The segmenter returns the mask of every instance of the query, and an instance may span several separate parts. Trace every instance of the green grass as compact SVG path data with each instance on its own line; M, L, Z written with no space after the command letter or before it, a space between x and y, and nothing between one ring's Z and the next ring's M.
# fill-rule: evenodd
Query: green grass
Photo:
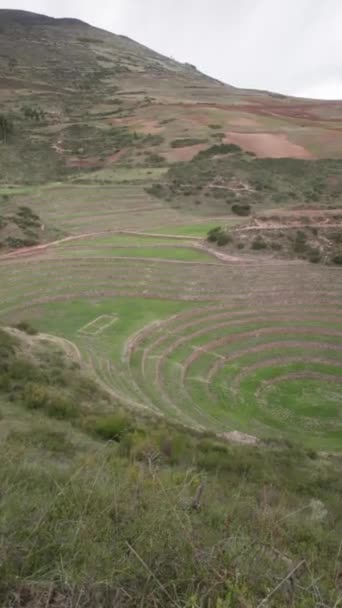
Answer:
M95 183L103 181L113 183L137 182L144 181L150 182L152 180L160 178L166 173L168 169L164 167L119 167L117 168L114 167L105 169L92 172L91 175L85 176L81 174L70 179L70 184L76 181L81 184L82 180Z
M213 229L220 225L229 226L233 226L239 223L241 223L241 219L230 218L226 220L222 219L215 220L210 222L202 223L197 223L188 225L184 225L167 228L163 228L156 230L157 233L164 234L176 235L190 237L201 237L206 238L208 232Z
M71 302L46 304L41 306L38 319L33 310L32 322L42 332L57 335L81 343L85 341L78 332L83 327L101 315L117 315L118 319L116 323L103 333L98 339L108 350L109 356L116 358L121 354L125 341L133 334L147 325L157 320L162 320L185 310L191 309L193 303L187 303L139 298L131 298L119 297L117 298L102 298L90 300L75 300Z
M68 249L67 254L68 256L83 257L111 257L120 257L153 258L169 260L204 262L213 262L214 258L204 252L193 249L158 246L148 248L143 246L131 247L126 246L119 248L101 248L101 247L78 250ZM65 256L65 253L59 249L58 252Z
M14 591L21 602L29 597L36 606L44 606L51 593L71 605L74 600L83 608L95 593L97 602L110 600L128 608L155 606L159 608L210 608L240 608L241 602L251 608L267 596L300 560L306 559L307 567L295 579L290 592L297 606L314 607L317 592L329 608L338 600L339 587L336 583L336 568L339 564L339 533L342 524L339 500L341 491L340 460L337 456L321 457L312 450L307 451L290 443L273 441L260 447L234 446L209 433L202 434L124 409L86 376L80 365L66 357L58 346L19 332L14 336L0 330L0 362L6 361L6 370L0 367L0 480L3 491L1 506L2 513L1 546L7 557L0 564L0 602L10 606ZM75 408L73 417L56 415L55 408L37 405L37 389L28 402L27 386L33 386L33 377L40 392L58 389L59 395L66 391ZM269 608L288 608L288 594L279 589ZM153 301L153 312L177 312ZM26 365L26 377L17 373Z

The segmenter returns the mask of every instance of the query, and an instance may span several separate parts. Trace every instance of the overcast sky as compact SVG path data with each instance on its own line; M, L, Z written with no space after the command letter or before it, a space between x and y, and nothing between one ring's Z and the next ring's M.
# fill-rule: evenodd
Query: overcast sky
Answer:
M342 99L342 0L95 0L0 0L0 8L14 8L33 11L59 17L75 17L116 33L124 34L154 49L178 60L193 63L202 71L236 86L271 90L295 95L331 99Z

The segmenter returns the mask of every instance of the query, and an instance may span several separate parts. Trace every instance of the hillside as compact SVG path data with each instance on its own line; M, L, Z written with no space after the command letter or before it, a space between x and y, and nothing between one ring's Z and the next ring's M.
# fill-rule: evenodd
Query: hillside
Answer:
M83 170L105 168L120 164L151 165L190 159L199 151L216 142L234 143L261 156L275 157L288 156L295 158L341 157L342 104L338 102L322 102L294 99L270 93L236 89L201 74L194 66L178 63L146 48L125 37L99 30L77 20L65 19L58 20L20 11L0 10L0 112L13 126L13 133L1 134L7 146L0 146L1 183L37 183L49 180L59 180Z
M20 11L0 10L0 604L10 608L337 608L341 604L342 580L341 521L342 421L342 103L295 99L272 93L236 89L120 36L97 29L75 19L55 19Z
M339 559L341 460L339 456L322 457L313 451L274 441L258 446L230 445L210 433L202 434L165 424L162 420L126 412L112 397L90 379L77 353L68 342L34 332L32 327L23 324L20 328L0 328L0 400L1 555L6 556L0 563L0 601L3 606L14 608L45 608L103 606L161 608L182 607L253 608L273 591L267 604L271 607L316 606L316 596L327 606L333 606L338 598L341 573ZM285 578L277 593L274 588Z

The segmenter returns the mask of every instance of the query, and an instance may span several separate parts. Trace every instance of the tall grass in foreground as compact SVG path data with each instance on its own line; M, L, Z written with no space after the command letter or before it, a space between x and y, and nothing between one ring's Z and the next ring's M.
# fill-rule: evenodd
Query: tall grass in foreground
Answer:
M286 608L337 608L342 598L342 571L341 456L308 452L288 443L266 441L258 447L232 445L220 441L211 434L203 435L150 418L124 411L120 404L108 401L93 382L87 382L80 369L36 337L0 332L0 606L5 608L83 608L87 607L152 608ZM24 372L30 382L23 382Z

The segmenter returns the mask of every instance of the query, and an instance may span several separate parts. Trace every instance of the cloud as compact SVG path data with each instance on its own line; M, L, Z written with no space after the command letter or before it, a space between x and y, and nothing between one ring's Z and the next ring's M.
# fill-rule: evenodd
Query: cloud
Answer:
M0 0L0 7L19 8L40 12L56 16L73 16L114 32L125 34L158 51L180 60L193 63L209 74L234 85L247 88L267 89L291 94L341 98L342 67L339 60L342 55L342 37L340 33L340 25L342 21L342 0L285 0L99 0L95 3L88 0Z

